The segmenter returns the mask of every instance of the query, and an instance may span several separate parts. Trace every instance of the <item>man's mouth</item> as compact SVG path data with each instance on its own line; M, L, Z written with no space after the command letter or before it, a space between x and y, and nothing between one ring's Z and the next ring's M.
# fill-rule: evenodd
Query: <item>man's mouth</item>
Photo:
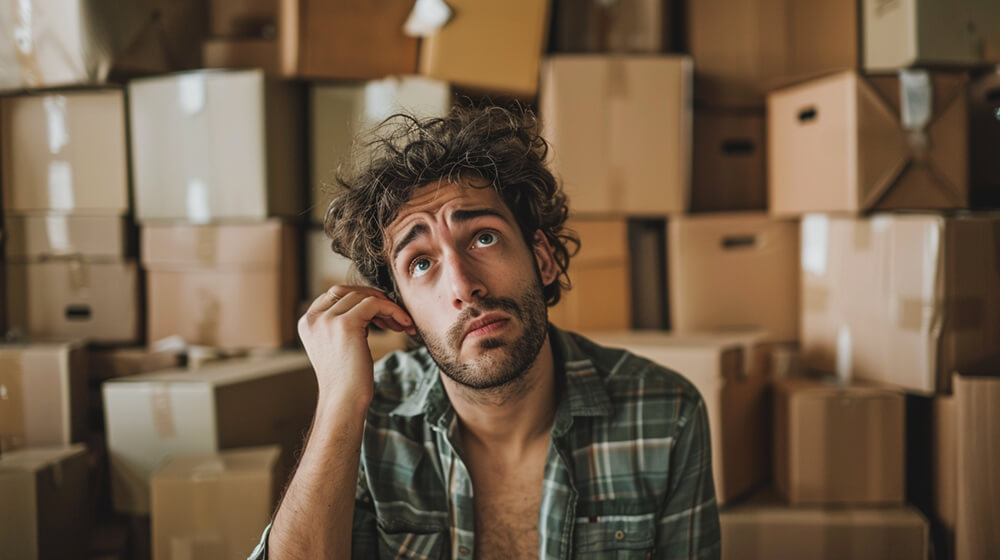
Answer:
M463 340L470 337L478 337L490 335L504 328L509 321L509 318L497 313L489 313L477 319L469 324L463 336Z

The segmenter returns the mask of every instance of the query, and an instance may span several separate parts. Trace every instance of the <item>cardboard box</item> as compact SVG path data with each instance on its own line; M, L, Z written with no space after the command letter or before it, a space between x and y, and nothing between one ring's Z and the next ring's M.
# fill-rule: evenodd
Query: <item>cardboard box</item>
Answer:
M796 215L809 212L863 212L879 210L959 209L968 206L969 156L967 78L959 73L914 71L904 82L907 97L901 99L899 74L860 76L853 72L840 73L772 93L768 97L768 176L771 213L779 215ZM904 100L929 100L927 104Z
M932 500L933 510L937 521L953 536L956 528L957 474L956 470L960 460L957 448L958 433L957 428L956 397L951 395L933 397L932 440L933 451L932 474L933 495Z
M996 146L1000 144L1000 121L996 117L996 111L1000 104L1000 69L995 69L976 78L970 86L969 99L970 107L969 126L971 141L969 146L970 154L970 205L974 208L1000 208L1000 158L996 158Z
M627 224L625 220L577 219L568 223L567 227L577 233L581 241L580 250L571 260L568 272L573 287L569 290L563 290L560 302L548 310L550 322L562 328L575 331L602 329L623 329L631 327L631 287L629 275Z
M316 380L308 359L303 352L284 352L268 358L230 360L208 364L197 370L176 369L118 378L105 382L103 388L108 444L111 464L114 507L118 512L147 515L150 511L150 477L157 466L170 455L215 453L221 450L252 446L278 444L283 449L278 468L278 484L283 485L290 472L296 452L302 444L315 409Z
M446 82L473 89L491 91L530 98L537 94L539 65L546 46L549 23L549 2L545 0L513 0L501 3L485 2L474 0L449 0L448 5L453 11L452 17L431 35L423 38L420 49L419 73Z
M649 53L671 52L676 41L671 32L673 3L665 0L617 0L610 2L599 0L590 0L583 2L571 0L557 0L554 4L553 44L555 51L566 53L604 53L608 52Z
M126 216L106 215L68 215L60 213L16 215L5 215L6 239L6 258L13 263L56 257L71 257L88 260L119 260L135 255L135 232L130 220Z
M775 380L774 389L774 481L779 494L791 505L853 505L902 504L904 500L905 456L904 399L901 393L871 385L843 384L836 380L786 379Z
M691 198L691 212L706 212L757 210L763 211L767 209L767 189L765 179L765 122L763 112L694 111L693 168Z
M147 225L142 228L143 264L147 271L147 312L148 338L153 342L178 334L189 344L212 346L226 349L279 348L295 339L296 304L299 300L299 238L294 228L276 219L256 224L197 225Z
M766 334L758 332L708 333L677 335L654 331L633 331L629 332L590 332L585 335L603 346L623 348L679 373L692 382L701 394L706 406L712 442L711 446L716 499L721 505L745 494L765 481L769 473L769 418L766 403L766 390L768 382L769 347Z
M120 78L127 74L161 72L197 67L200 61L199 43L209 29L203 1L195 0L134 0L125 5L96 1L34 0L29 3L21 3L6 10L0 24L0 90L103 83Z
M0 526L0 544L7 558L23 560L85 559L89 541L89 518L87 494L88 466L86 450L83 445L35 448L0 454L0 516L4 521Z
M172 456L153 472L151 482L151 508L153 560L169 560L183 557L243 560L259 541L261 528L269 523L277 498L280 482L276 468L281 449L276 446L235 449L214 454ZM209 546L213 553L209 556L200 554Z
M138 272L135 261L83 261L74 257L21 263L7 262L7 282L8 324L11 329L17 329L35 338L81 338L104 343L134 343L142 340Z
M88 376L91 380L102 381L117 377L122 377L177 367L181 365L181 356L178 352L164 351L152 351L144 347L124 347L122 348L91 348L88 352Z
M770 219L766 215L753 213L680 217L669 222L667 259L668 263L671 327L680 332L755 327L767 330L775 341L795 341L798 337L798 303L799 281L796 273L799 249L798 226L796 222Z
M787 507L772 500L756 501L736 505L720 513L724 560L794 560L828 558L859 560L926 560L928 556L929 525L924 517L912 507L815 509Z
M26 447L65 445L83 440L86 432L87 396L87 356L82 344L77 342L54 343L0 343L0 448L0 452L5 453L11 450Z
M630 260L631 300L631 327L637 329L665 329L669 327L669 314L667 293L664 288L667 284L666 240L667 228L665 219L630 219L628 223L628 248Z
M129 211L124 91L118 89L57 92L37 95L26 95L0 99L0 144L2 148L3 206L6 213L43 212L55 211L75 214L125 214Z
M353 151L361 148L356 142L364 142L365 138L358 136L367 132L393 114L404 112L419 118L445 116L451 107L451 91L448 84L420 76L389 77L390 78L353 85L313 85L310 89L311 123L312 183L311 218L314 223L323 224L330 200L336 191L336 172L339 166L350 162Z
M905 0L893 2L884 2L876 0L863 0L864 64L868 71L891 70L919 66L983 66L1000 62L1000 6L993 0L971 0L957 3L946 0Z
M1000 376L957 375L954 382L957 441L956 489L955 546L957 560L997 557L1000 553L1000 536L997 532L995 522L1000 516L1000 471L996 468L1000 458L1000 404Z
M322 230L312 230L306 233L307 241L307 298L310 302L331 287L338 284L349 285L361 285L365 283L353 262L347 258L332 251L330 244L330 240Z
M418 39L404 35L403 26L413 7L413 2L404 0L373 0L361 3L338 0L213 0L211 8L215 38L205 53L209 66L216 66L220 60L215 56L228 53L228 67L263 67L284 78L363 80L376 79L391 75L415 73L417 65Z
M552 157L551 169L563 181L573 213L660 215L687 211L691 169L691 59L681 56L582 56L562 55L548 58L543 68L539 107L544 136L550 143Z
M809 215L802 222L802 341L804 365L813 370L838 373L840 377L868 379L923 393L950 390L950 373L976 363L996 351L996 341L1000 339L1000 314L989 312L1000 308L1000 216L972 214L960 216L879 214L871 218L859 219Z
M203 71L140 79L129 82L133 186L137 221L184 220L195 223L223 220L261 220L271 216L298 216L304 208L304 151L303 106L300 91L292 84L267 80L261 70L241 71Z

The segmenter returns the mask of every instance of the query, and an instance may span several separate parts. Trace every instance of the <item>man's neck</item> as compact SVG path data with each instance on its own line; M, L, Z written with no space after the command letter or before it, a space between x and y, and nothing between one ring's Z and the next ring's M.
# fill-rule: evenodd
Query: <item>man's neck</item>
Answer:
M486 394L464 387L442 374L442 382L460 421L463 439L466 443L515 456L522 454L542 437L547 438L554 419L556 407L554 361L550 339L548 335L535 360L523 376L510 385Z

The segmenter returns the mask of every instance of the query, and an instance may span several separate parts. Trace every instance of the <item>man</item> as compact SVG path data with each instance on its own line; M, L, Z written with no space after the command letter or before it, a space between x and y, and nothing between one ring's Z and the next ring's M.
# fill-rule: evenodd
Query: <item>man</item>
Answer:
M318 376L319 404L300 464L254 557L276 560L330 558L635 558L696 559L720 557L720 536L712 476L708 425L704 405L695 388L680 375L620 350L607 349L547 324L547 310L568 286L567 269L576 238L565 227L567 199L544 163L547 147L532 115L494 107L482 110L455 109L445 118L420 121L402 115L389 122L354 172L340 180L342 189L327 213L326 228L336 251L353 259L372 287L335 286L315 300L299 324L300 335ZM408 333L424 344L419 350L395 353L373 366L366 338L371 325Z

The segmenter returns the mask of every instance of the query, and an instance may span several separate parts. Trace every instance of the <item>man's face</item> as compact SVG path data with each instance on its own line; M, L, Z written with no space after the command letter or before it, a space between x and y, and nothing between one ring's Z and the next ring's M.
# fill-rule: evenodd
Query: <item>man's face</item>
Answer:
M458 383L473 389L484 389L504 386L520 378L533 363L545 339L547 331L547 310L542 290L543 284L554 280L547 243L527 246L512 214L492 188L474 188L451 183L434 184L418 188L386 231L388 254L398 292L431 355L445 374Z

